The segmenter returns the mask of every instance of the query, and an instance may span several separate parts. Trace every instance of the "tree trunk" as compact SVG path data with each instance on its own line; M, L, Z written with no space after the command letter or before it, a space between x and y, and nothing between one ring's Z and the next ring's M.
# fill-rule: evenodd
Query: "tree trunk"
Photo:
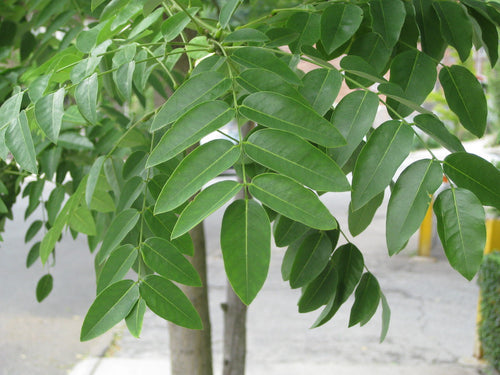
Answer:
M201 317L203 324L203 330L192 330L177 326L173 324L169 324L170 347L172 375L213 375L212 360L211 329L209 314L206 263L206 250L203 223L201 223L190 231L194 246L194 255L190 260L202 280L203 287L196 287L180 286L183 291L191 301Z

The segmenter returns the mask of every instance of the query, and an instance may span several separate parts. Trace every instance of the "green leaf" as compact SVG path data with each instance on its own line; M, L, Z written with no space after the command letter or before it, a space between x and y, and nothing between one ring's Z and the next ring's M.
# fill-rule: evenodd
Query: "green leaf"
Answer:
M145 189L144 180L140 176L136 176L129 179L125 184L122 189L122 194L121 192L120 198L116 207L116 211L119 212L125 209L130 208L135 201Z
M0 24L0 45L1 47L10 46L14 42L17 30L17 23L14 22L4 18L2 22Z
M223 39L223 43L231 43L254 42L262 42L264 43L270 40L268 36L262 32L256 29L250 28L242 28L232 32Z
M157 275L149 275L145 277L140 285L140 295L145 301L148 307L157 315L179 326L192 329L203 329L203 324L196 310L186 296L177 286L167 279Z
M141 297L139 299L131 311L125 319L126 324L129 331L134 337L139 338L142 330L143 320L146 309L146 303Z
M215 99L225 93L231 85L231 80L227 79L222 73L215 71L206 71L193 76L183 83L169 98L155 117L151 126L151 130L155 131L177 120L185 113L199 103Z
M25 243L29 242L30 240L34 238L34 236L38 233L41 228L43 224L44 223L40 220L35 220L30 226L26 232L24 240Z
M155 207L155 214L170 211L181 205L205 185L209 181L233 165L238 159L240 155L240 148L233 145L230 141L218 139L207 143L197 148L186 157L182 161L175 170L163 188L157 200Z
M297 288L305 286L314 280L325 268L328 262L330 256L333 250L332 245L326 233L321 232L311 234L304 239L295 257L290 274L290 284L291 288Z
M382 83L377 88L380 94L385 95L389 100L394 100L394 105L403 105L402 109L410 112L411 114L412 110L424 114L432 114L432 112L418 105L412 100L408 99L407 94L405 94L400 86L393 83ZM391 105L387 104L386 106L391 116L396 119L400 119L403 115L395 113L391 108Z
M289 45L290 50L295 54L300 53L303 46L313 46L320 38L320 15L310 12L296 12L289 17L286 26L290 29L295 30L300 32L299 36L292 42Z
M172 40L178 36L191 21L189 15L182 11L170 17L162 23L161 31L166 42L168 42ZM195 15L200 8L190 8L186 10L191 16Z
M172 242L182 253L192 256L194 253L194 249L192 240L189 234L185 234L181 236L171 240L174 227L177 221L177 216L172 212L162 213L164 214L153 215L151 209L147 209L144 213L144 217L149 228L156 237L160 237Z
M388 251L391 256L397 253L403 249L410 238L419 228L425 216L432 199L432 196L441 184L443 173L440 164L436 161L429 159L422 159L412 164L402 172L392 190L387 210L386 231L386 235Z
M402 97L412 102L416 105L421 105L428 95L434 88L436 80L436 64L430 57L425 54L415 50L410 50L397 55L392 62L391 67L390 82L399 86L402 90ZM404 106L390 97L387 101L388 108L390 113L393 118L405 117L413 111L411 107ZM393 110L397 113L395 116Z
M350 312L349 327L351 327L359 323L362 325L369 321L376 311L380 301L380 287L376 278L370 273L366 272L362 277L355 292L355 300Z
M53 278L51 274L46 274L38 281L36 289L36 298L38 302L42 302L50 293L52 291L53 285Z
M348 55L341 59L340 65L346 72L346 77L345 75L347 85L351 88L369 87L376 82L386 82L385 78L381 77L376 69L371 65L363 58L359 56L353 55Z
M65 132L60 134L58 141L58 145L66 149L80 151L88 151L94 149L94 145L87 137L83 136L76 132Z
M235 181L225 180L209 186L198 194L181 213L172 231L172 240L186 233L200 223L207 217L221 207L241 190L242 184Z
M100 5L107 0L91 0L91 10L93 11Z
M444 248L446 255L451 266L469 280L471 280L477 272L481 264L486 239L485 220L485 214L481 203L475 195L467 190L459 188L457 189L453 188L444 191L439 194L434 205L434 211L436 215L438 233Z
M353 173L352 192L352 209L356 210L362 207L366 204L374 197L383 191L390 183L397 169L409 154L413 140L413 132L410 126L396 120L392 120L384 123L375 130L368 140L367 144L363 148L359 156Z
M100 156L96 158L90 169L88 177L87 182L85 193L85 199L88 207L90 207L92 200L102 168L105 160L105 156Z
M301 296L298 302L298 307L299 313L305 313L313 311L326 304L335 297L338 280L338 275L336 270L333 266L331 262L330 262L321 273L320 275L316 277L313 281L304 288Z
M327 150L330 154L339 166L344 166L347 162L371 127L377 113L378 105L378 96L370 91L360 91L352 92L343 97L334 110L331 120L332 123L347 141L347 145Z
M445 159L443 164L445 174L459 187L467 189L476 195L484 206L493 206L500 209L500 193L499 189L500 183L500 170L484 159L476 155L463 152L459 152L448 155Z
M43 97L35 103L35 114L36 120L45 134L53 143L57 143L58 138L62 122L62 118L64 113L64 105L65 89L61 87L59 90Z
M369 202L362 207L357 210L352 210L352 204L349 204L348 219L348 225L350 233L354 236L356 236L363 232L369 225L371 223L376 212L382 203L384 198L384 192L381 193L372 198Z
M89 209L85 206L81 206L75 210L72 214L70 218L68 223L70 228L78 232L83 233L87 235L92 236L96 235L96 228L94 220L92 215Z
M290 132L319 144L329 147L342 146L346 142L335 127L318 114L310 107L292 98L273 92L257 92L246 97L239 109L240 113L247 118L267 127L273 128Z
M141 246L141 251L145 264L160 275L168 279L185 285L194 286L202 286L201 280L196 270L178 249L170 242L162 238L157 237L153 237L147 239Z
M374 32L380 34L388 47L393 47L399 39L399 36L405 20L406 12L405 6L401 0L370 0L369 4L370 6L370 12L372 19L372 28Z
M244 151L249 157L258 163L296 180L318 191L345 191L350 189L350 185L340 167L324 153L303 139L292 134L280 130L270 129L264 129L253 133L244 144Z
M299 85L302 83L296 73L292 70L289 67L284 61L280 59L271 52L257 47L243 47L238 49L231 55L231 59L241 65L248 68L258 68L270 71L276 73L288 82L292 84Z
M348 298L353 292L361 277L364 266L364 261L361 252L353 244L349 243L338 248L334 253L331 261L333 267L338 271L338 280L336 293L334 298L329 302L311 328L316 328L326 323L333 317L340 307Z
M444 37L445 41L456 49L462 62L465 62L470 54L472 47L472 39L473 33L471 21L465 11L461 4L450 1L436 1L432 4L439 18L440 22L441 35Z
M103 263L107 257L122 241L126 236L134 227L139 220L140 214L136 209L128 209L119 213L112 221L104 236L102 245L97 255L96 262L99 264Z
M137 284L131 280L122 280L111 285L98 294L95 300L89 309L83 323L80 338L81 341L87 341L99 336L106 332L118 323L128 315L136 303L139 297L139 289Z
M114 212L116 208L115 204L113 199L109 193L103 190L96 190L94 194L89 208L98 212L105 213Z
M369 32L359 36L353 42L349 50L349 55L359 56L375 69L373 71L380 74L385 71L392 53L392 47L388 47L385 42L379 34L373 32Z
M119 247L112 251L109 257L102 267L97 280L97 294L101 293L106 288L110 285L123 279L128 272L136 260L138 252L132 245L128 244Z
M225 211L222 222L221 235L221 246L225 269L229 281L234 291L238 295L242 302L248 305L252 302L265 282L268 272L271 254L270 242L271 234L269 218L262 206L253 200L236 200Z
M19 115L16 121L11 121L8 126L5 135L5 143L11 152L15 159L22 169L32 173L37 173L38 169L36 162L35 150L27 117L24 109Z
M302 223L312 228L324 230L335 229L337 226L337 222L328 210L314 193L288 177L280 175L267 173L269 174L262 174L254 178L249 186L250 193L264 204L277 212L294 220Z
M420 38L423 52L435 59L440 61L444 54L446 48L446 44L441 34L439 18L438 17L433 6L435 0L412 0L415 10L417 24L420 32Z
M94 48L97 43L99 34L110 22L101 22L89 29L81 31L77 36L75 41L75 45L78 50L84 53L89 53Z
M498 43L499 41L497 28L492 20L488 17L487 13L482 12L475 10L477 9L468 8L468 13L476 20L479 25L481 32L481 38L483 43L483 47L487 53L492 67L495 65L498 59Z
M278 93L293 98L306 104L308 104L307 100L301 95L297 89L277 74L267 70L255 68L247 69L240 73L236 80L238 84L250 93L254 93L262 91L269 91Z
M434 139L447 149L452 152L456 152L465 151L464 147L458 138L447 129L443 122L442 122L436 117L432 115L426 114L421 114L414 117L414 121L416 126Z
M363 18L363 10L357 6L352 4L348 4L334 3L323 11L321 18L321 41L327 53L330 54L350 39L358 29Z
M281 269L281 272L283 281L287 281L289 280L295 257L305 237L310 233L312 233L312 229L311 232L308 231L298 239L291 244L287 249L283 258Z
M27 59L31 54L35 48L37 44L37 41L34 35L29 31L28 31L23 34L23 35L21 39L20 50L19 48L21 62Z
M98 82L97 73L95 73L78 84L75 90L75 100L79 110L82 115L87 121L93 125L97 123L98 119L97 110Z
M274 233L273 231L276 246L280 247L284 247L290 245L304 235L310 228L301 223L280 215L276 221L275 220Z
M238 7L242 2L242 0L226 0L220 11L219 18L219 22L222 28L226 28L232 16Z
M323 68L313 70L307 73L302 79L303 85L301 88L302 95L308 100L311 105L320 115L324 115L332 106L340 90L342 82L342 75L336 70Z
M465 128L478 137L482 136L486 128L487 112L487 104L483 88L475 76L467 68L456 65L449 67L444 67L440 70L439 79L444 91L445 97L450 109L459 117L460 121Z
M118 69L114 75L114 78L119 96L125 101L130 101L132 92L133 76L135 68L135 61L131 61L131 62L121 65Z
M40 256L40 246L41 242L36 242L31 248L27 256L26 263L26 267L28 268L32 266Z
M53 189L45 205L47 213L47 218L50 225L54 224L56 217L60 209L65 197L65 189L63 186L59 186Z
M161 6L142 20L133 28L128 37L128 39L132 39L138 36L156 22L162 15L164 11L164 10Z
M222 101L211 101L204 102L192 108L187 112L181 116L163 136L160 141L154 149L148 159L146 166L149 167L159 164L172 158L200 140L207 135L215 131L228 123L233 119L235 114L233 109L226 103Z
M380 296L382 307L382 328L380 338L380 343L382 343L385 339L386 338L389 327L391 314L391 310L389 305L385 296L382 292L380 292Z
M4 128L10 123L16 120L19 115L24 93L23 92L19 92L13 95L9 98L3 102L0 108L0 129Z
M139 150L129 155L123 167L122 174L124 180L127 180L135 176L139 176L143 175L145 168L147 156L146 152Z

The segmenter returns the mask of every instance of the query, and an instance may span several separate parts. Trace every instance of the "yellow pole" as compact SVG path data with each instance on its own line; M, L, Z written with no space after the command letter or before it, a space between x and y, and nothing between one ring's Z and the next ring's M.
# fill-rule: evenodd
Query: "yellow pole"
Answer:
M423 221L420 227L419 236L418 256L429 257L431 253L432 245L432 235L433 227L432 229L433 215L433 202L431 201Z
M486 219L486 243L484 251L485 255L489 254L496 249L500 249L500 219L496 218L491 219ZM479 293L477 310L476 323L476 331L474 349L474 356L480 360L483 356L483 351L478 332L482 320L481 311L481 293Z

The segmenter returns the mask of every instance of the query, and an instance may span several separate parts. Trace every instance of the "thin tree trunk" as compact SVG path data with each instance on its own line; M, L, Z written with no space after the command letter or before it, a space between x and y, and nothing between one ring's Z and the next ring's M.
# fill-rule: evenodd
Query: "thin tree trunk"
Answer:
M196 287L180 286L183 291L191 301L201 317L203 324L203 330L192 330L180 327L173 324L169 324L169 329L171 360L172 375L213 375L212 359L211 330L208 305L208 297L206 263L206 250L203 223L201 223L190 231L194 246L194 255L190 260L202 280L203 287Z

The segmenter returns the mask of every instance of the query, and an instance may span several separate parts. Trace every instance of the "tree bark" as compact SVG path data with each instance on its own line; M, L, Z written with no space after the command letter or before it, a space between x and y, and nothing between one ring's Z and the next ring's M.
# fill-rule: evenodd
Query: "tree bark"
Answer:
M208 304L207 272L206 261L206 250L203 223L201 223L190 231L194 246L194 255L190 260L202 280L203 286L197 287L179 286L191 301L201 317L203 324L203 330L191 330L169 323L169 331L172 375L213 375L211 335L211 328Z

